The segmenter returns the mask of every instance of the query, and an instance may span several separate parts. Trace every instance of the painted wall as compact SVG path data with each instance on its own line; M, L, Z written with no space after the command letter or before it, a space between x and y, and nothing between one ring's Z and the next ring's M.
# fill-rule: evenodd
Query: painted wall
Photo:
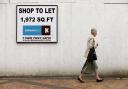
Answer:
M99 47L97 50L98 58L99 71L102 75L127 76L128 74L128 54L127 56L128 42L127 38L128 30L128 12L127 14L128 8L128 4L103 4L108 2L114 3L119 2L128 3L128 0L97 0L99 1L93 0L9 0L0 0L0 12L1 10L0 19L0 48L1 46L0 53L0 76L25 76L29 75L38 76L47 76L78 75L86 59L83 57L86 46L86 41L90 33L90 28L94 26L98 29L98 37L100 42ZM17 44L16 41L16 5L25 5L23 4L46 5L59 5L59 26L58 33L59 40L57 44L42 44L44 43L38 44Z

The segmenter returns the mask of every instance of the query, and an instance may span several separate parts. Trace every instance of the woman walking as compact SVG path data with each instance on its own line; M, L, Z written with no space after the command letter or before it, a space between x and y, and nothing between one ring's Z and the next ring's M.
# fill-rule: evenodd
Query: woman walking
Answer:
M95 72L96 80L96 82L101 82L104 80L100 78L98 72L98 67L96 62L97 58L97 56L95 50L98 46L98 43L96 42L97 30L94 28L92 28L91 31L91 35L88 40L87 43L87 49L85 54L85 58L87 58L87 59L81 71L81 73L78 78L78 80L82 83L86 82L83 80L83 76L87 71L87 69L90 69L91 72Z

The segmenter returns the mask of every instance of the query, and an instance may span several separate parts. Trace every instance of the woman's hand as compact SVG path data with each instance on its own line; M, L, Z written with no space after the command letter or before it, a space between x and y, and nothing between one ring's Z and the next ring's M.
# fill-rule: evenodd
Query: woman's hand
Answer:
M95 46L96 49L98 46L98 42Z
M98 48L98 43L96 45Z

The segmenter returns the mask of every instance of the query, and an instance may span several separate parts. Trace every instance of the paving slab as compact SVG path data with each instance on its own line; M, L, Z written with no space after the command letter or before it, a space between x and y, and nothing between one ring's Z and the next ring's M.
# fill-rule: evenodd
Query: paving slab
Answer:
M46 77L48 78L44 78L40 77L42 78L0 78L0 89L128 89L128 79L126 78L122 79L118 78L108 78L104 79L104 81L100 83L98 83L93 79L87 79L86 78L85 83L81 83L75 78L50 78Z

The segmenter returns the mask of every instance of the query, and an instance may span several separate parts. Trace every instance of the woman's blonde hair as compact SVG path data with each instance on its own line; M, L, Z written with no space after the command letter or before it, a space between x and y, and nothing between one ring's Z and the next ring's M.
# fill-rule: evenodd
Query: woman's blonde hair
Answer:
M96 32L98 31L94 28L91 28L91 34L95 33Z

